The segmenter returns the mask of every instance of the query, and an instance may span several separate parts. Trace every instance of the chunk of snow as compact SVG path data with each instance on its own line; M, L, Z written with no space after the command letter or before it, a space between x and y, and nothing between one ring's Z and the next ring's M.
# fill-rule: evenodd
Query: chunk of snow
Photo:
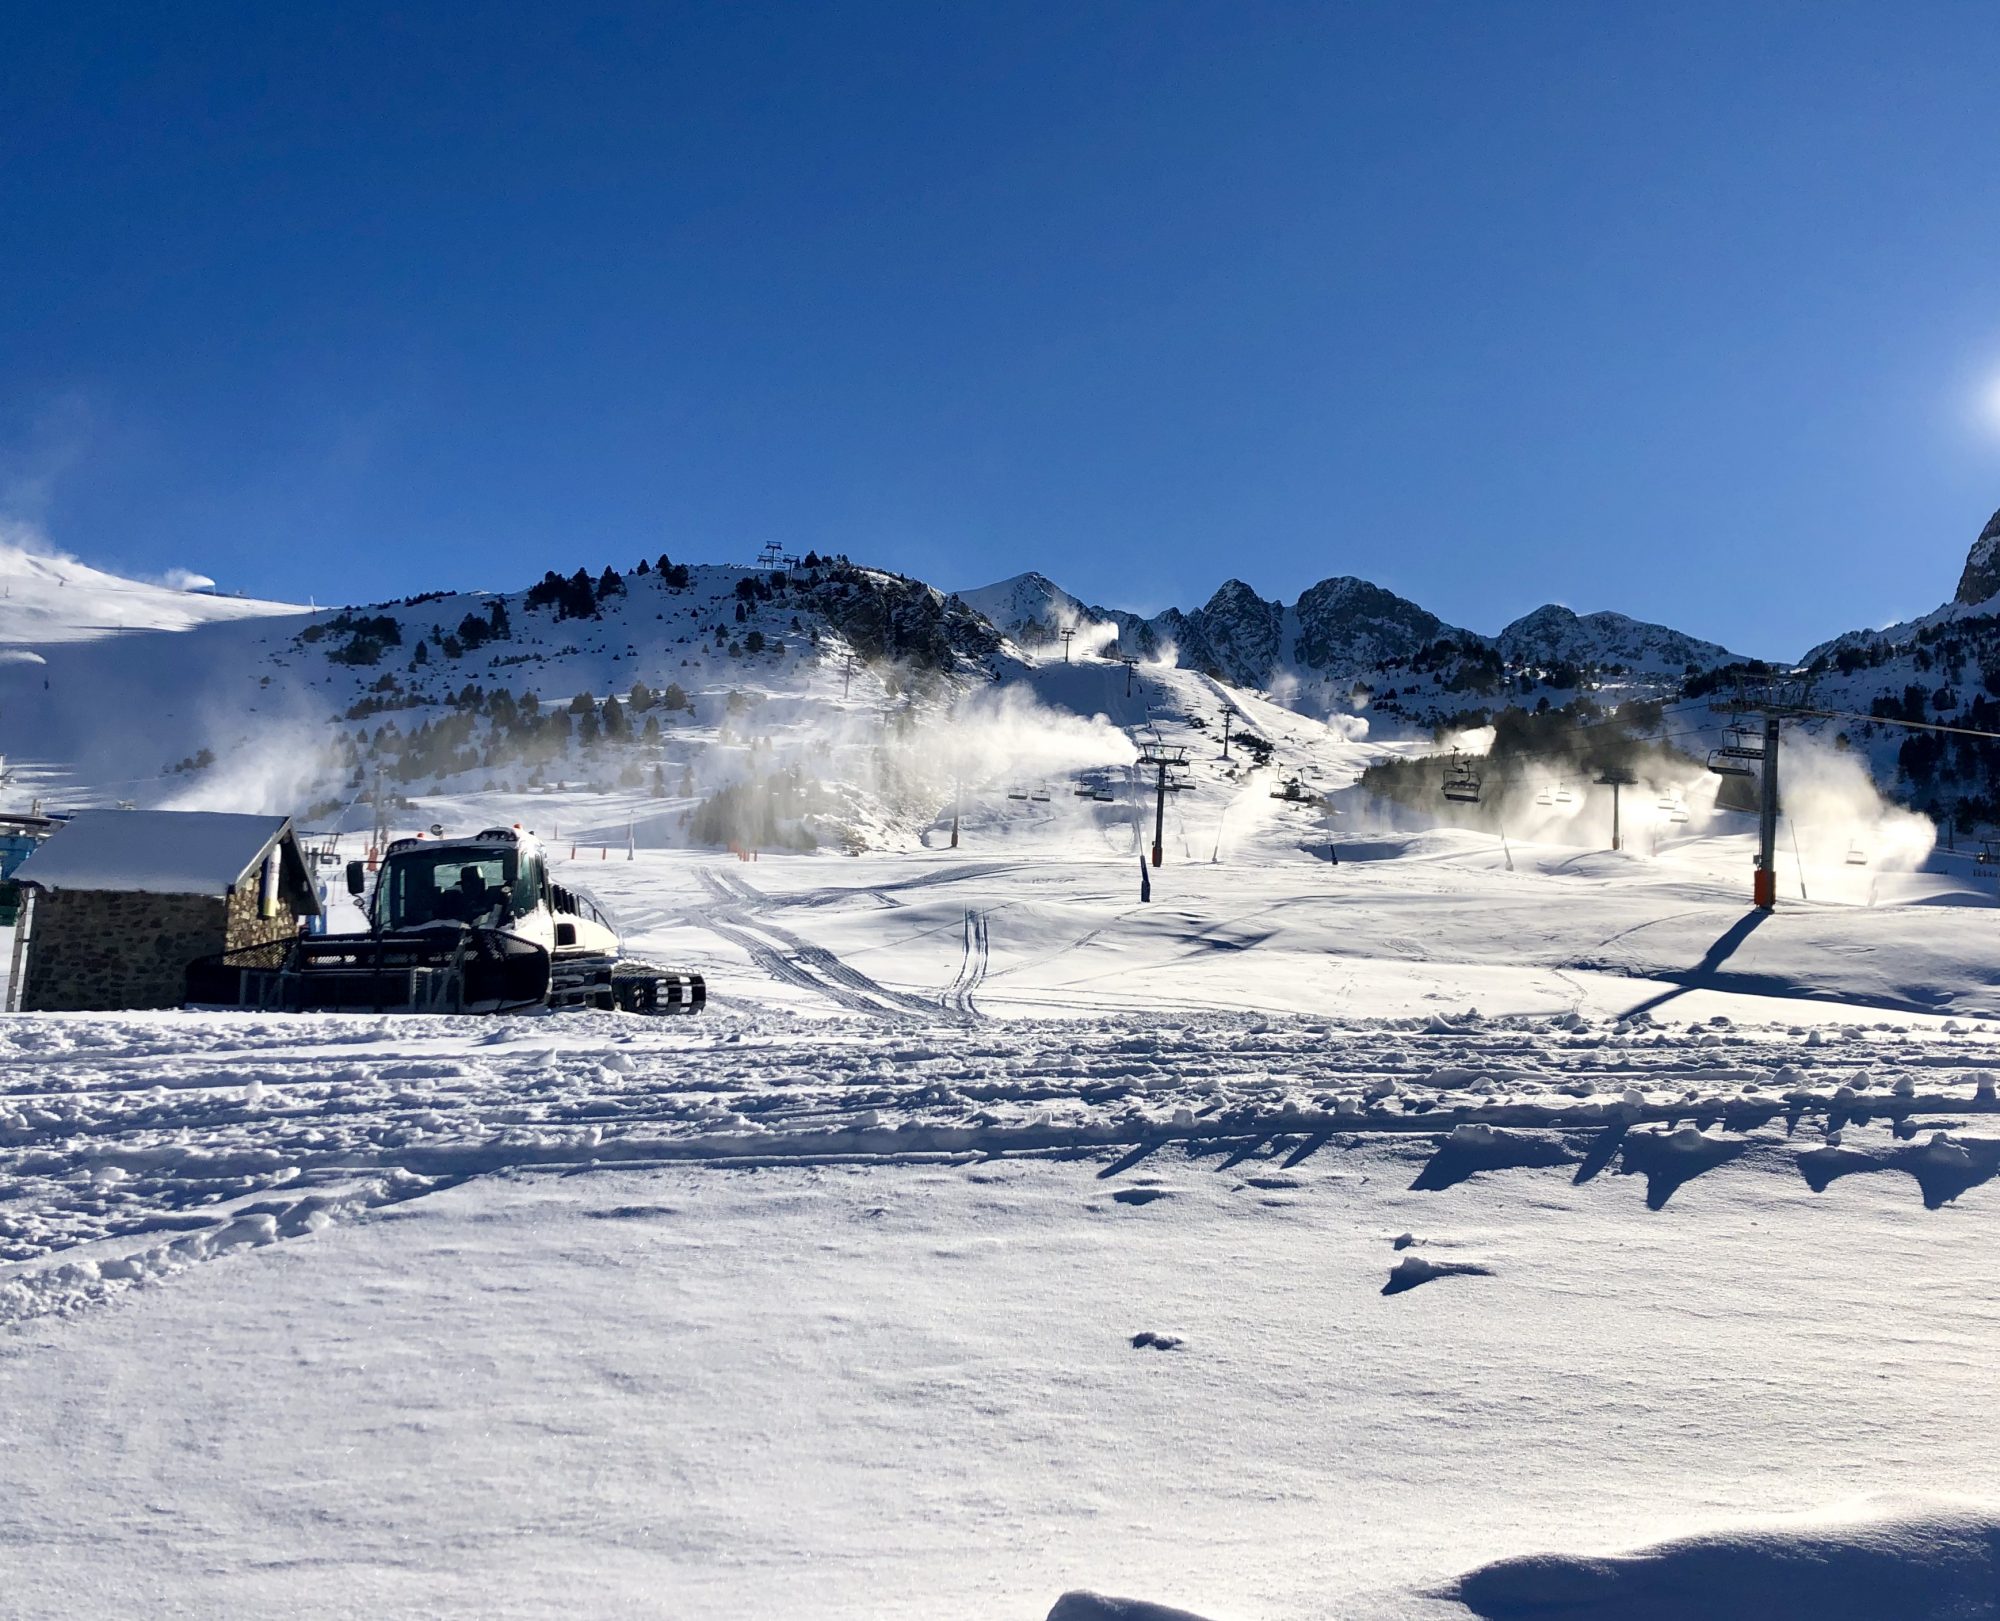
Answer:
M1048 1614L1047 1621L1203 1621L1202 1617L1190 1612L1144 1601L1106 1596L1087 1591L1077 1590L1063 1594Z

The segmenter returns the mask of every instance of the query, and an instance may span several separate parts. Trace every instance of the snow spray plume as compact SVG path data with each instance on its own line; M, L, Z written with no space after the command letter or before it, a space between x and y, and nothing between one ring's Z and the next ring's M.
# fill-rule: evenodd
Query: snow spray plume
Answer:
M1787 827L1780 833L1780 846L1795 840L1797 860L1804 866L1809 886L1816 874L1825 889L1829 880L1862 865L1875 872L1907 872L1919 869L1935 845L1935 830L1929 818L1885 802L1861 759L1808 734L1787 730L1780 749L1780 810Z
M280 699L281 708L274 715L268 693L248 725L241 713L214 712L205 717L203 748L214 763L179 779L169 776L158 788L156 808L291 815L336 792L343 779L343 760L327 721L302 698Z
M958 791L1051 780L1079 770L1130 763L1137 755L1129 739L1102 716L1087 718L1048 708L1019 688L983 689L948 706L916 707L898 712L877 730L867 785L886 800L910 812L922 807L930 812Z
M1121 629L1114 621L1081 622L1076 625L1071 652L1071 657L1103 655L1107 649L1117 647L1121 640Z
M951 684L878 664L868 674L884 682L881 700L867 706L857 679L854 705L831 710L791 697L743 700L717 718L725 728L716 746L695 752L687 763L698 798L722 803L716 817L698 817L697 842L712 842L716 826L749 829L754 843L775 831L779 843L804 843L804 837L877 847L909 842L962 792L969 801L1023 782L1040 782L1083 769L1127 764L1137 756L1128 738L1101 716L1088 719L1042 706L1024 689L983 687L960 697ZM696 702L706 710L714 699L705 693Z
M1788 883L1795 870L1813 898L1862 900L1871 874L1917 870L1931 853L1935 835L1929 819L1887 803L1858 756L1832 748L1809 734L1788 729L1781 742L1777 854L1780 874ZM1598 763L1583 752L1489 751L1494 729L1482 728L1447 737L1463 758L1475 761L1481 792L1476 802L1445 800L1441 788L1449 754L1372 766L1362 782L1371 794L1407 807L1426 822L1505 831L1516 841L1603 848L1610 843L1612 798ZM1720 835L1754 836L1758 764L1749 760L1750 773L1726 778L1707 769L1704 761L1636 737L1611 754L1635 779L1622 789L1619 820L1624 850L1643 855L1659 852L1672 840ZM1725 782L1743 785L1728 799L1721 798Z

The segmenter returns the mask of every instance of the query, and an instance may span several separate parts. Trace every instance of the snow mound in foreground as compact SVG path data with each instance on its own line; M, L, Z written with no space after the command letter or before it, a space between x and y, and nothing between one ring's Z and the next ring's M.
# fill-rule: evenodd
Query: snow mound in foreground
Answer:
M1111 1597L1084 1591L1071 1591L1063 1595L1048 1614L1047 1621L1204 1621L1191 1612L1136 1600Z
M1976 1621L2000 1616L2000 1508L1962 1503L1877 1502L1862 1504L1849 1515L1691 1536L1615 1557L1539 1555L1502 1560L1467 1574L1450 1595L1489 1621L1678 1621L1694 1616L1716 1621Z

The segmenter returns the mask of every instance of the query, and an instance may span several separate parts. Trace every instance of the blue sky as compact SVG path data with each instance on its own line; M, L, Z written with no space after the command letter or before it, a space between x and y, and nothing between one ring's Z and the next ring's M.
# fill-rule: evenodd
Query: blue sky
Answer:
M0 510L92 562L144 573L191 566L258 595L371 598L448 585L519 586L554 565L747 559L765 540L841 551L958 587L1037 567L1089 599L1151 608L1200 602L1230 574L1287 599L1326 574L1358 573L1486 631L1546 600L1628 611L1771 656L1941 601L2000 491L2000 177L1992 113L2000 8L1978 4L780 5L203 5L14 7L0 20Z

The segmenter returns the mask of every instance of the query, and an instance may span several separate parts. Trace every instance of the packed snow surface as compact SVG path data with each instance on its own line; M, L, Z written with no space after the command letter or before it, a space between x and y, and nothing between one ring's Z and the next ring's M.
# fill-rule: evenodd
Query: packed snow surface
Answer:
M1974 872L1937 862L1749 912L1743 842L1720 834L1618 855L1458 831L1341 828L1248 782L1213 775L1173 804L1142 901L1133 798L1004 801L895 854L734 858L622 842L643 795L430 796L411 818L461 832L513 820L543 832L560 881L587 885L622 919L633 954L707 975L711 1011L697 1019L66 1014L0 1021L0 1514L11 1613L615 1615L856 1620L1186 1614L1222 1621L1618 1614L1631 1595L1689 1592L1687 1613L1782 1621L1812 1558L1875 1570L1912 1615L1978 1616L1972 1524L2000 1495L1980 1394L2000 1379L2000 1326L1984 1220L2000 1169L1995 906ZM1786 1542L1772 1519L1947 1488L1967 1505L1864 1515Z

